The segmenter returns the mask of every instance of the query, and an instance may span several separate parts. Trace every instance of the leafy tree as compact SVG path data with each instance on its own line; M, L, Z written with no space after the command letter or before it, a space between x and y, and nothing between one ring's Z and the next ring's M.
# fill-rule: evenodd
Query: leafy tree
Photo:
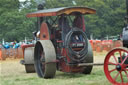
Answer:
M2 4L5 4L1 6L0 11L1 11L0 14L1 12L0 16L1 14L0 18L1 22L0 20L0 39L4 38L7 41L12 41L16 40L18 41L22 40L26 37L32 38L32 33L35 29L35 26L33 22L36 20L34 19L26 18L26 14L29 12L35 10L32 8L30 8L34 6L32 5L30 5L28 6L24 4L28 4L26 3L28 2L24 3L23 2L24 6L24 8L19 9L21 5L20 4L18 0L12 0L14 1L10 0L12 1L8 0L1 0ZM12 4L9 4L10 3Z
M126 6L125 0L46 0L45 8L52 8L61 7L80 6L84 6L96 9L97 13L93 15L87 15L83 17L85 17L86 31L88 38L92 33L94 37L94 38L98 38L100 39L109 35L109 36L121 34L123 26L124 21L124 17L126 14ZM25 2L21 3L20 4L19 0L0 0L0 39L4 38L7 41L12 41L16 40L19 41L24 39L25 37L32 38L32 33L35 29L36 31L35 21L36 23L36 18L27 18L26 15L28 13L37 10L37 7L36 0L26 0ZM77 3L75 4L73 4L74 1Z

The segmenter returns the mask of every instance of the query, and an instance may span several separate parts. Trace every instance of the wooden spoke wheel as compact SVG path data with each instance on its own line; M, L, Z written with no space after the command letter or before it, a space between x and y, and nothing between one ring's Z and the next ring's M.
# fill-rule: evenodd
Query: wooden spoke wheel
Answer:
M55 76L56 70L56 61L55 63L56 59L56 56L54 47L51 41L49 40L40 40L42 41L38 41L35 46L34 58L36 71L39 77L46 78L51 78Z
M116 48L110 51L107 55L104 62L104 71L107 78L112 84L117 85L128 85L128 49L126 48L120 47L122 48Z

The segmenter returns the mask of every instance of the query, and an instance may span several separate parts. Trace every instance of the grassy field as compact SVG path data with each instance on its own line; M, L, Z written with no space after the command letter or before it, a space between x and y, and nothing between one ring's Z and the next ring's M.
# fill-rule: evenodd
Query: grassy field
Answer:
M11 59L4 61L0 61L0 85L111 85L106 78L104 74L103 67L104 66L97 66L93 67L92 73L90 75L78 74L65 73L57 71L56 74L55 78L51 79L46 79L38 78L37 74L35 73L26 74L25 71L25 69L23 65L20 65L19 61L20 61L19 59L15 60L13 59L9 60ZM95 57L94 58L94 62L103 62L104 60L105 54L106 56L106 52L98 54L100 53L94 53Z

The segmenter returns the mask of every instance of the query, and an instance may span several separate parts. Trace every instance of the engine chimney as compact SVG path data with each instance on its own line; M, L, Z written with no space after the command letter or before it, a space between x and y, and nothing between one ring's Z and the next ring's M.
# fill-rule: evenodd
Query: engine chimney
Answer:
M38 24L38 28L37 31L39 31L41 26L41 24L43 21L43 17L38 17L37 20ZM38 4L37 9L39 10L43 10L44 8L44 4Z

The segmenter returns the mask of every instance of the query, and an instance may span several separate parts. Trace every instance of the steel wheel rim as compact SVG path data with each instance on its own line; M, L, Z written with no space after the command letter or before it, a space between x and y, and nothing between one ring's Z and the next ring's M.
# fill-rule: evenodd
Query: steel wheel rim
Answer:
M40 69L42 73L42 75L44 75L45 69L45 57L44 52L42 47L39 51L39 57L40 65Z
M115 49L114 49L108 53L106 59L105 57L104 67L104 71L107 78L110 82L117 85L123 84L127 85L125 84L128 84L128 72L127 74L128 69L125 68L128 66L127 64L124 64L124 63L128 57L128 50L125 48L117 48ZM118 62L117 57L118 56L113 53L118 52L119 52L119 55L121 56L119 56L121 60L121 62ZM127 82L123 81L125 80L123 74L122 75L123 71L125 73L127 78ZM123 60L122 58L123 54L122 56L122 52L125 53L127 53L127 55ZM109 64L113 65L114 67L115 65L115 69L110 70L109 67L110 65ZM113 57L113 59L114 59L116 63L110 62L111 57ZM112 72L116 72L117 71L116 75L114 76L112 76ZM119 82L118 83L117 78L120 77L121 82Z
M39 77L44 78L53 78L55 76L56 70L56 62L55 62L56 60L56 56L54 47L51 41L49 40L40 40L42 41L38 41L35 46L34 53L34 62L35 60L34 64L36 69L36 71Z
M44 56L43 52L44 54L43 49L42 47L38 47L37 53L38 51L37 56L37 61L36 61L38 66L37 66L40 73L39 77L43 77L44 76L45 66L46 65L42 65L43 63L42 64L42 59L40 58L44 58L43 54ZM45 61L44 60L44 62L45 62ZM44 66L44 67L43 68L43 66Z

